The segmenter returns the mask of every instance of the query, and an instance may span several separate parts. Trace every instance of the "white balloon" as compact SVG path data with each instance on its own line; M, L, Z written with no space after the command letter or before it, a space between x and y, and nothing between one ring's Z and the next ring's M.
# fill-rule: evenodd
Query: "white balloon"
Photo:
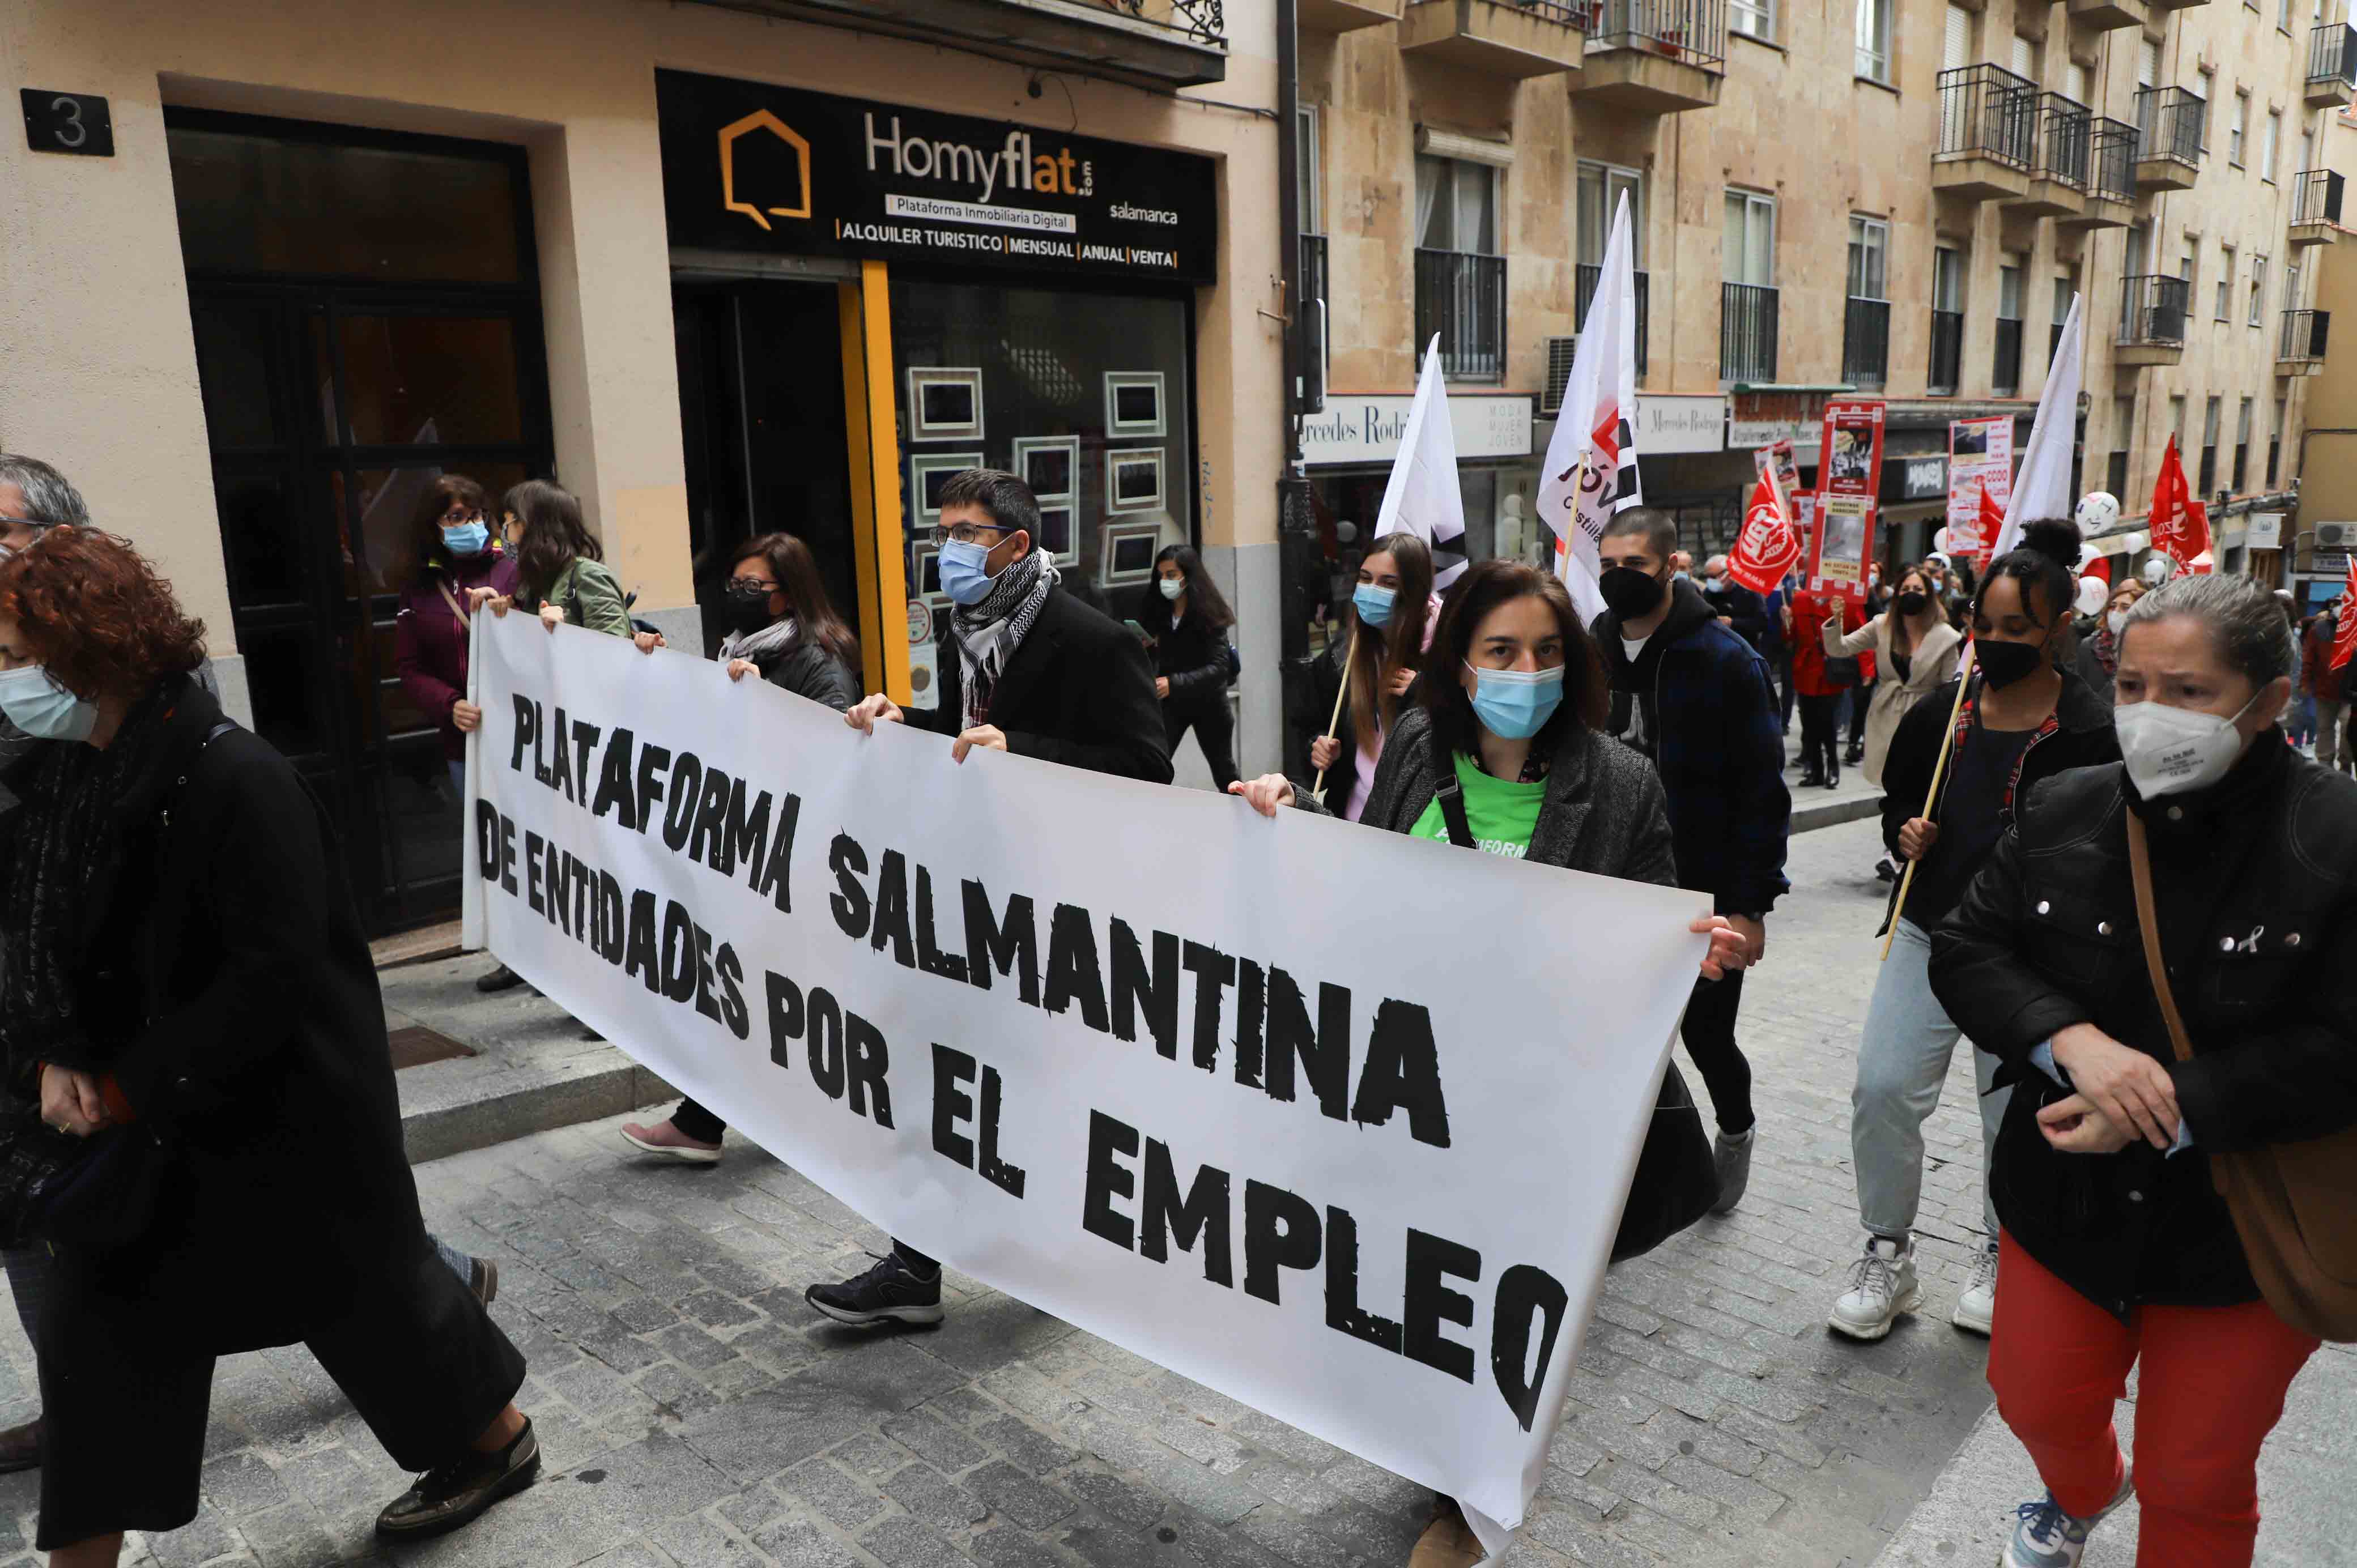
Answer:
M1339 542L1347 544L1355 541L1358 536L1358 530L1356 524L1347 520L1340 520L1335 526L1336 536Z
M2083 497L2078 506L2074 519L2083 537L2092 537L2106 531L2116 523L2121 513L2118 500L2107 492L2094 491Z
M2103 579L2093 576L2085 576L2079 579L2076 601L2079 613L2083 616L2092 616L2101 611L2109 600L2110 585Z
M1933 552L1944 554L1949 550L1951 541L1949 530L1943 527L1935 532L1932 540L1932 547Z
M2140 573L2148 586L2158 587L2168 582L2174 570L2172 560L2164 555L2156 554L2147 561Z

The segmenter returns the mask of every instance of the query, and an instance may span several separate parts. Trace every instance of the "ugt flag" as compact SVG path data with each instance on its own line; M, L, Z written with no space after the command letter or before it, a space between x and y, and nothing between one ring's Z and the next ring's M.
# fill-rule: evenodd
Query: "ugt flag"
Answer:
M1437 332L1430 340L1398 452L1379 510L1374 538L1403 531L1423 539L1433 557L1435 589L1446 591L1467 568L1463 510L1452 424L1440 364L1440 336Z
M2173 434L2167 444L2155 488L2149 522L2151 547L2172 558L2172 576L2184 575L2189 562L2211 547L2205 512L2191 497Z
M1777 444L1783 451L1765 447L1758 456L1761 471L1747 510L1743 529L1728 556L1727 575L1746 587L1763 595L1773 591L1798 563L1803 552L1803 541L1791 515L1788 494L1778 482L1777 463L1789 455L1790 442Z
M2329 668L2337 670L2348 665L2357 653L2357 559L2353 557L2336 625L2336 639Z
M2072 516L2076 498L2072 495L2071 468L2076 433L2077 408L2082 384L2083 327L2082 298L2075 294L2040 398L2029 439L2013 483L2001 532L1988 544L1985 563L2018 546L2023 525L2029 521Z
M1633 427L1636 402L1634 285L1629 203L1624 191L1616 210L1598 283L1578 340L1543 472L1537 508L1557 537L1556 567L1583 618L1591 621L1605 608L1598 588L1600 542L1609 517L1641 503Z

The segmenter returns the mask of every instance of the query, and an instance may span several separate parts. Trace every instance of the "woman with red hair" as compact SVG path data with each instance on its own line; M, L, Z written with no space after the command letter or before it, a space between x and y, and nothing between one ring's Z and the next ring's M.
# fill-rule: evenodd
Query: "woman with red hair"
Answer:
M167 1532L196 1516L212 1365L219 1355L305 1341L398 1462L423 1477L379 1515L379 1534L404 1539L457 1528L533 1479L540 1460L532 1425L512 1403L525 1363L428 1240L407 1163L374 971L323 812L288 762L234 723L191 676L204 659L203 631L141 556L111 535L61 526L0 564L0 713L44 740L5 777L20 800L0 850L0 1241L47 1243L57 1269L35 1345L47 1420L38 1545L61 1568L114 1564L126 1529Z

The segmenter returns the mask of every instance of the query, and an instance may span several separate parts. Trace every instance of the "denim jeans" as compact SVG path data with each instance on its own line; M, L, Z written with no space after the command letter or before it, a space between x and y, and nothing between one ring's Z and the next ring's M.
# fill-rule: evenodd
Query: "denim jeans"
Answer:
M1961 1032L1945 1013L1928 983L1929 938L1920 927L1901 918L1888 961L1879 967L1859 1047L1853 1105L1853 1152L1862 1221L1872 1234L1902 1240L1913 1230L1920 1208L1925 1148L1921 1126L1937 1106ZM1986 1180L2011 1088L1990 1093L1997 1058L1975 1050L1983 1135L1982 1191L1986 1238L1994 1240L1999 1229Z

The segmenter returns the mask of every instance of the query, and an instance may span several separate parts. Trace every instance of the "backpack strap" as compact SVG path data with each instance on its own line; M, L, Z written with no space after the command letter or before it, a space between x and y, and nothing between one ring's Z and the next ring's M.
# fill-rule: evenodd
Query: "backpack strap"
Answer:
M1435 792L1439 801L1450 843L1460 848L1474 848L1478 846L1471 832L1460 782L1453 776L1445 780Z

